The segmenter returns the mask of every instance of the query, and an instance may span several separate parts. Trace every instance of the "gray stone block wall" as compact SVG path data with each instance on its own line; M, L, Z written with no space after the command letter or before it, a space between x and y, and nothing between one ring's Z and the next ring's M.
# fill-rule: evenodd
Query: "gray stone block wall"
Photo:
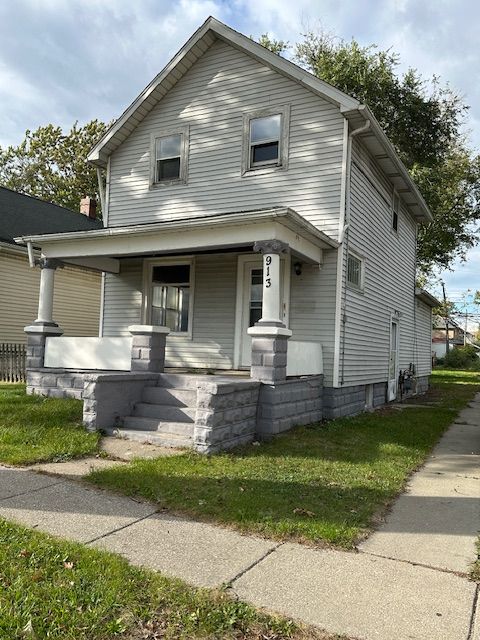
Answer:
M27 369L27 382L26 391L27 395L39 395L49 397L82 399L83 395L84 379L87 372L61 369L52 369L44 368L42 369Z
M164 372L166 339L166 334L160 333L132 333L131 363L131 371L150 372Z
M88 430L96 430L109 428L120 425L122 418L131 414L136 403L141 401L143 389L147 386L157 386L159 375L154 373L126 373L90 373L85 376L83 394L84 403L83 412L83 422Z
M288 430L295 426L309 424L322 420L323 375L302 378L285 380L272 385L263 384L260 388L257 416L257 437L262 438L267 438Z
M249 380L228 381L201 380L197 381L197 406L194 430L194 448L198 451L204 453L212 453L252 442L256 438L257 409L260 386L260 382Z
M327 419L333 419L357 414L365 411L366 397L366 385L357 385L354 386L338 388L328 387L324 388L323 417ZM379 406L375 404L375 388L374 391L374 406Z
M387 393L387 382L382 382L380 383L375 383L373 386L373 407L378 407L384 405L387 400L386 392Z
M252 335L252 348L251 377L255 380L273 384L286 379L287 354L287 345L288 337L281 335L274 337Z
M429 390L429 376L420 376L416 378L416 393L418 394L422 394Z

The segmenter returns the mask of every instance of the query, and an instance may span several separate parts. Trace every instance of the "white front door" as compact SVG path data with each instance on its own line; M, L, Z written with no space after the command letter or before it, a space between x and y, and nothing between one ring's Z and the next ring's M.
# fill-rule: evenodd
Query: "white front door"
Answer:
M247 368L251 366L251 338L247 333L247 329L259 321L262 316L263 272L263 260L261 256L240 256L238 267L237 315L235 367L240 368ZM290 267L289 256L281 258L281 300L279 312L279 317L288 327L288 293L290 285L289 279Z
M398 356L399 332L397 320L392 320L390 330L390 341L389 364L388 395L388 401L392 401L396 399L397 395L398 381Z

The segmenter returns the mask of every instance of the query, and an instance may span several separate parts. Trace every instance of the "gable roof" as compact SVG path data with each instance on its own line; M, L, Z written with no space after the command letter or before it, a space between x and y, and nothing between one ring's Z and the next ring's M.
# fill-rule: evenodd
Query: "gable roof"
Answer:
M17 246L13 237L34 234L47 234L68 231L82 231L102 228L101 221L93 220L82 214L48 202L10 190L4 187L0 187L0 241Z
M100 167L106 167L108 156L120 146L120 145L155 106L175 85L216 40L223 41L253 58L262 64L289 78L338 107L353 129L369 124L369 131L361 136L362 141L379 163L405 202L412 216L420 220L431 220L432 216L424 200L393 147L370 110L355 99L291 62L264 47L210 16L185 44L165 67L150 83L109 129L91 150L87 157L88 161Z

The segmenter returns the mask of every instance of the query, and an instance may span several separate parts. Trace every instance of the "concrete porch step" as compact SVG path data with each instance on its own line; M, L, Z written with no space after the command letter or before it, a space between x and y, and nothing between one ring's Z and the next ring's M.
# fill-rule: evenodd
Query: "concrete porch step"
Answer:
M198 379L206 379L209 377L205 375L179 374L159 373L160 378L158 386L169 389L174 388L180 390L196 390Z
M195 418L196 409L192 408L171 406L163 404L155 404L143 402L136 404L134 410L134 416L149 418L155 418L161 421L187 423L193 423Z
M124 418L122 428L135 431L137 430L147 432L160 432L168 434L173 434L185 437L193 437L194 427L194 422L190 423L169 421L163 421L155 418L151 418L136 416L128 416Z
M146 387L143 392L143 401L147 403L168 405L174 407L196 407L197 395L196 390L192 389L184 389L157 387Z
M108 435L144 443L149 443L165 447L178 448L192 448L193 441L193 437L184 436L176 434L153 431L143 431L139 429L112 428L105 431Z

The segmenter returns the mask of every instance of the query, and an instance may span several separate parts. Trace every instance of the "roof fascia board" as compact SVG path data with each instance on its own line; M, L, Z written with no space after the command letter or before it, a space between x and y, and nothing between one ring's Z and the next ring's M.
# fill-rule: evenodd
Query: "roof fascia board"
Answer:
M39 246L45 246L67 241L84 240L128 235L135 236L157 232L178 231L188 226L188 229L196 228L215 227L245 226L270 221L275 221L291 230L308 236L310 241L314 243L320 248L338 248L338 243L304 219L296 212L288 208L277 208L264 211L243 212L216 216L205 216L193 219L187 218L161 223L153 223L123 227L110 227L94 230L79 232L70 232L16 237L14 241L21 245L30 242Z
M106 158L102 156L102 149L122 127L141 105L202 38L210 31L217 37L254 58L267 66L292 79L323 98L339 107L347 109L354 109L360 105L358 101L325 82L310 74L291 62L274 53L212 17L209 17L205 22L191 37L157 76L148 85L90 151L87 157L88 161L99 166L105 167Z
M201 38L203 38L209 29L209 17L196 31L170 61L155 77L114 123L94 146L87 155L87 161L105 167L106 158L102 158L101 150L134 113L139 106L148 98L155 89L182 60Z
M433 217L424 199L403 163L398 156L396 151L375 117L366 105L361 105L354 110L340 108L343 115L348 119L355 115L360 115L364 121L370 120L371 126L371 130L384 149L389 158L394 164L400 175L404 179L415 198L421 211L421 218L429 222L433 221ZM411 213L414 218L419 218L415 214Z
M339 107L346 109L356 109L361 103L333 86L318 78L286 59L270 51L261 45L217 20L211 17L210 27L218 38L253 57L258 61L287 76Z
M427 291L424 289L416 288L415 292L415 296L420 300L429 306L433 308L440 306L441 302Z

